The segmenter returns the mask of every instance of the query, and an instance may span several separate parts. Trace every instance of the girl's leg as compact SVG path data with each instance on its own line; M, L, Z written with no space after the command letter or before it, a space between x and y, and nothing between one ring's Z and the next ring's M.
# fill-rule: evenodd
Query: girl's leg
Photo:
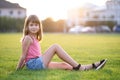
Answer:
M72 66L65 62L50 62L48 66L48 69L60 69L69 70L73 70L73 67ZM81 65L80 69L78 70L88 70L93 69L93 68L92 64L89 64L85 65ZM100 64L100 62L96 62L95 64L96 66Z
M55 44L53 45L47 50L43 56L43 62L45 66L46 67L52 69L50 68L55 69L55 68L64 69L69 69L70 70L74 68L72 67L77 67L78 65L78 63L69 56L62 48L63 47L58 46L60 45ZM64 61L66 61L61 63L56 62L52 63L54 62L50 62L52 58L56 53L58 57ZM80 65L82 66L78 69L82 70L86 70L84 69L88 70L93 68L93 65L91 64L87 64L89 65ZM101 62L96 62L95 64L97 67L100 63Z
M65 62L50 62L48 66L48 69L59 69L68 70L72 70L73 67L67 63Z
M43 53L43 62L46 67L48 67L49 64L52 58L56 53L58 57L72 66L75 67L79 64L69 56L59 45L55 44L51 46L45 53L44 55Z
M72 66L65 62L50 62L48 66L48 69L60 69L69 70L73 70L73 67ZM93 68L92 64L89 64L85 65L81 65L80 69L78 70L88 70L93 69ZM100 64L100 62L96 62L95 64L96 66Z

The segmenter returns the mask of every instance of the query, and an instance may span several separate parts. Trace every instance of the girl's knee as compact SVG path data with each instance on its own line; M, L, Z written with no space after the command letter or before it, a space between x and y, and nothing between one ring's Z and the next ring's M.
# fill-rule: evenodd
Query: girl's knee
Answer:
M59 45L60 44L55 44L57 43L53 44L53 46L58 47Z
M57 48L61 46L58 44L53 44L52 47Z

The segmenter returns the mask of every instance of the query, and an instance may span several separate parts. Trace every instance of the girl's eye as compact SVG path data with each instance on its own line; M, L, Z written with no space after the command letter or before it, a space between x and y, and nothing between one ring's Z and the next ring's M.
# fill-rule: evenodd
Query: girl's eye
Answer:
M33 24L30 24L30 26L33 26Z
M38 24L35 24L35 26L38 26Z

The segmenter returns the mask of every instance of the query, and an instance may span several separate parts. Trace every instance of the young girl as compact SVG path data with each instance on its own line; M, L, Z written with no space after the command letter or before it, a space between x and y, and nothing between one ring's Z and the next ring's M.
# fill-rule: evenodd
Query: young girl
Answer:
M46 50L44 54L41 53L41 49L39 45L39 41L43 40L42 39L42 33L43 35L42 29L42 25L37 16L35 15L31 15L27 18L26 19L24 25L23 33L22 46L22 54L20 58L16 69L18 70L23 68L25 64L27 68L31 70L49 69L56 69L73 70L84 70L95 69L97 70L102 68L105 64L107 59L105 59L101 60L101 61L86 65L82 65L78 63L68 55L60 45L56 44L54 44L47 49L49 50ZM61 59L65 62L51 62L51 60L55 54Z

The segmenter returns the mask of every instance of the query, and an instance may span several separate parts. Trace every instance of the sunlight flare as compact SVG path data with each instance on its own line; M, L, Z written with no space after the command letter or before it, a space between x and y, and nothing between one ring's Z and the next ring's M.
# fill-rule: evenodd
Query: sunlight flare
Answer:
M31 1L25 0L6 0L14 3L19 3L21 6L26 8L27 10L27 16L29 16L31 14L35 14L39 16L39 18L44 19L48 17L50 17L54 19L55 20L62 19L66 19L67 17L67 12L68 10L73 8L77 8L85 4L86 3L92 3L98 5L98 6L101 5L105 4L105 1L107 0L99 0L101 1L95 0L81 0L83 1L79 0L69 0L71 1L67 0L29 0Z

